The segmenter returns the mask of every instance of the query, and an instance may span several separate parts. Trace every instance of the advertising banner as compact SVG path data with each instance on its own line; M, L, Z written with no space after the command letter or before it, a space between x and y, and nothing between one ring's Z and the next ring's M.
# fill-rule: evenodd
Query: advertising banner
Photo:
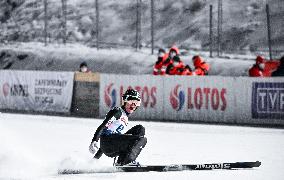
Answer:
M73 88L74 72L51 72L29 71L5 71L0 71L0 109L28 110L37 111L65 112L69 112L70 110L72 98Z
M280 77L266 78L239 77L235 81L235 112L236 122L240 123L269 124L284 124L284 79Z
M234 89L233 78L214 77L214 79L206 77L168 77L164 79L165 83L164 91L165 95L164 103L165 109L165 113L164 111L165 118L182 120L193 121L200 121L204 122L208 121L213 122L219 122L228 121L233 119L234 109Z
M101 74L100 89L100 116L104 117L107 112L114 106L120 106L122 102L121 97L125 91L129 88L133 88L139 91L141 97L141 101L142 101L141 105L137 111L130 116L143 119L153 119L162 118L163 108L163 88L162 90L163 84L162 77L154 77L151 75L140 76L130 75L111 75Z
M138 119L167 120L177 121L200 122L232 123L243 124L284 124L280 121L284 119L284 78L256 78L244 77L198 76L155 76L147 75L143 76L123 75L106 75L101 75L100 98L100 114L103 118L110 108L116 106L120 106L121 102L120 98L125 90L130 87L136 89L141 93L142 99L142 104L140 109L131 116Z

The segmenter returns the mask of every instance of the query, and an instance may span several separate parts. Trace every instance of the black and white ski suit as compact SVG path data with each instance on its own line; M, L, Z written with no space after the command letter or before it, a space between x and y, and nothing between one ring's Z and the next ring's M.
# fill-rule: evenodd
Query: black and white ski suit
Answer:
M127 164L133 161L137 158L141 151L145 146L147 142L145 135L145 128L141 125L137 125L128 130L127 131L128 123L128 115L124 109L124 106L121 107L115 107L108 112L103 122L97 129L93 137L92 142L100 140L100 148L94 157L98 159L104 154L109 157L114 157L118 156L117 164L118 163L122 165Z

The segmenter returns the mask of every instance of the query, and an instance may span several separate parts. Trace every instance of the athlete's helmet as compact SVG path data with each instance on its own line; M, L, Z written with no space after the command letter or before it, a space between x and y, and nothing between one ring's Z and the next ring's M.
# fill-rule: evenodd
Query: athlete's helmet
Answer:
M141 100L141 99L140 95L138 91L133 89L129 89L123 94L122 98L123 100L123 104L126 102L136 101L137 106L140 106Z
M141 101L141 99L140 95L138 91L133 89L127 89L125 93L124 93L122 97L124 101L134 100Z

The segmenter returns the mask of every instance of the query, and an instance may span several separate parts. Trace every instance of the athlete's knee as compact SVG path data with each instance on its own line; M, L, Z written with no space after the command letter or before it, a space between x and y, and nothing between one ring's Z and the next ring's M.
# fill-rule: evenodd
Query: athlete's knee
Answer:
M140 137L139 142L140 140L141 147L144 148L146 146L147 142L147 138L145 137Z
M145 127L141 125L137 125L138 133L139 131L138 135L141 136L145 136ZM147 140L146 139L146 141L147 141Z
M133 127L125 134L130 134L142 137L145 136L145 128L141 125L137 125Z

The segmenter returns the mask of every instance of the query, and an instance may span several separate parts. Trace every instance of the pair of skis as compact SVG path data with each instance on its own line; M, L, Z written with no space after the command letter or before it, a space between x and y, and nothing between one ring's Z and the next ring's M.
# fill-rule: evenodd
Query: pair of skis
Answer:
M162 165L152 165L132 166L117 166L113 167L115 168L113 172L148 172L152 171L161 172L174 171L195 170L205 170L224 169L228 170L233 169L243 169L259 167L262 163L260 161L257 161L253 162L245 162L225 163L219 163L199 164L182 164ZM57 172L60 174L75 174L92 173L96 173L95 171L89 170L87 171L85 170L64 169Z

